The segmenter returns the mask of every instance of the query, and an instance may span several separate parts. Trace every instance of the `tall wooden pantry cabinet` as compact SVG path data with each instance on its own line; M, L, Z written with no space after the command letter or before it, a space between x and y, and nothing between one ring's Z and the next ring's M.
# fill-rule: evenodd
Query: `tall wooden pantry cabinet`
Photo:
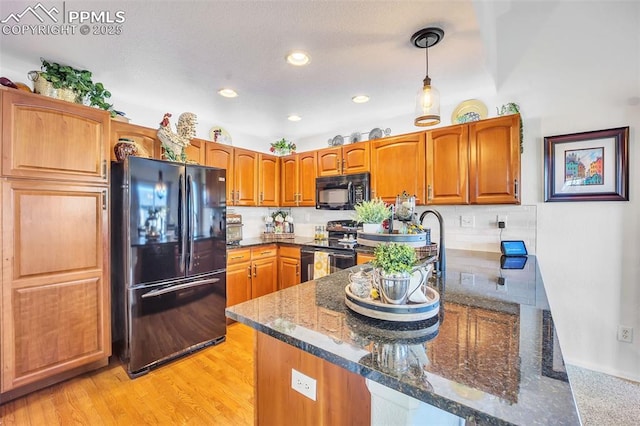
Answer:
M0 295L0 363L1 367L0 398L6 400L106 364L111 353L108 219L109 148L110 118L106 111L4 88L0 90L1 118L1 191L2 279Z

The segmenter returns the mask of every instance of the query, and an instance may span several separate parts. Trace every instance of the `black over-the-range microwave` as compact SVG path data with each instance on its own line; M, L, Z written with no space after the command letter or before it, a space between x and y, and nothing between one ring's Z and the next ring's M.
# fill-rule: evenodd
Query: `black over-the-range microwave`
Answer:
M356 174L316 178L316 209L333 210L353 210L356 204L370 199L370 173Z

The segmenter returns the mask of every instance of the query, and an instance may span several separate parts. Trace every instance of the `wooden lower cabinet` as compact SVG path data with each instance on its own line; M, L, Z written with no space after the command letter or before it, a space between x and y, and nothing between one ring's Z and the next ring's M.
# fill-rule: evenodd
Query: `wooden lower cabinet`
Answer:
M253 271L252 280L252 286L251 293L253 299L273 292L277 291L277 256L271 256L273 257L263 258L252 261L252 267Z
M255 357L255 422L256 426L265 425L356 425L371 425L371 398L365 382L365 378L262 333L256 332ZM316 380L317 397L316 402L291 389L292 368Z
M252 274L250 249L237 249L228 251L227 260L227 275L226 279L227 291L227 306L232 306L236 304L244 302L251 299L251 278Z
M300 268L301 267L300 260L300 248L291 246L279 246L278 263L278 289L284 289L299 284L301 279Z
M58 381L69 372L91 364L105 364L111 353L108 220L107 188L31 180L4 180L2 184L2 221L3 225L2 258L3 266L1 300L2 378L1 393L12 391L18 397L21 389L33 389Z
M360 253L357 253L357 263L358 265L366 263L371 261L376 257L372 254Z
M231 306L264 295L268 294L277 290L278 283L277 279L278 275L277 247L274 243L269 245L247 248L232 249L227 251L227 306Z

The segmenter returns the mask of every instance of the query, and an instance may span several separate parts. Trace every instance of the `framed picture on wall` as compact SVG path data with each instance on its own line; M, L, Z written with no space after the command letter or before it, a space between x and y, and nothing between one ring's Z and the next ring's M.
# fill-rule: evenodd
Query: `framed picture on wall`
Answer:
M579 133L544 137L544 155L545 201L629 201L628 141L629 127L617 128Z

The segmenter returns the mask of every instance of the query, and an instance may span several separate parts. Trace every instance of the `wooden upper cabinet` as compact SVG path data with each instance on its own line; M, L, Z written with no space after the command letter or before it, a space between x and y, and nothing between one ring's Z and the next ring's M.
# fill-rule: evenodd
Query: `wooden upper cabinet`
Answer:
M316 168L316 151L297 154L298 158L298 198L297 202L299 206L315 206L316 200L316 184L315 180L317 175Z
M433 130L426 133L426 166L427 204L439 205L464 204L469 204L468 175L468 162L469 154L468 125L457 125Z
M425 204L425 132L419 132L393 137L378 139L371 142L371 196L379 198L388 203L395 203L396 196L404 191L412 195L416 195L416 204Z
M200 165L205 165L206 161L206 148L207 142L201 139L193 138L190 142L188 146L186 146L185 151L187 158L187 162L194 162Z
M469 124L470 161L469 166L470 200L471 204L520 204L520 171L521 167L520 148L520 114L514 114L476 122Z
M333 147L322 149L317 151L317 176L333 176L337 175L369 172L370 168L370 143L366 141L338 147Z
M27 177L89 182L104 184L108 182L108 167L110 143L110 125L112 120L106 111L11 89L2 92L2 175L8 177Z
M342 147L342 174L366 173L370 171L370 143L366 140L365 142L353 143Z
M298 186L298 154L291 154L289 155L280 157L281 168L280 187L280 201L282 206L297 206Z
M136 142L139 149L137 156L142 157L158 159L162 159L162 150L160 141L157 138L157 129L153 129L119 121L112 121L111 126L111 147L110 149L111 161L116 161L115 154L113 148L120 138L130 139Z
M207 143L205 147L205 164L208 166L226 169L227 205L233 205L233 201L235 200L234 181L234 166L233 168L234 151L233 147L218 143Z
M331 147L317 150L317 176L333 176L341 174L342 166L342 147Z
M258 161L259 153L254 151L238 148L234 148L234 184L235 198L234 205L245 206L254 206L258 205Z
M261 206L277 207L279 205L280 177L280 162L277 156L266 154L259 154L258 171L257 169L259 190L258 199L258 205Z
M315 191L316 165L316 151L310 151L281 157L280 202L282 206L315 206Z

